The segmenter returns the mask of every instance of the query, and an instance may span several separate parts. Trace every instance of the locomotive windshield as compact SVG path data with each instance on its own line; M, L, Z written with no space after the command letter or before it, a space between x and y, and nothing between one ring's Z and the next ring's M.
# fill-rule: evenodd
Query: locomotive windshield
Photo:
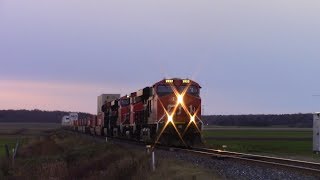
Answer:
M157 92L159 96L163 96L165 95L172 94L173 92L172 88L169 86L163 85L159 85L157 89ZM199 89L195 86L192 85L191 87L190 85L187 91L187 94L193 95L194 96L198 96L199 94ZM179 90L180 93L182 93L182 91L188 86L182 85L184 86L179 86L178 90Z
M171 87L169 86L163 85L159 85L157 89L157 92L159 96L162 96L167 95L173 93L173 91Z
M199 94L199 89L195 86L189 86L188 91L187 89L187 94L192 94L190 95L198 96ZM180 93L184 91L183 90L188 86L181 86L180 85L179 90Z
M122 106L126 106L130 104L130 99L123 99L120 101L121 105Z

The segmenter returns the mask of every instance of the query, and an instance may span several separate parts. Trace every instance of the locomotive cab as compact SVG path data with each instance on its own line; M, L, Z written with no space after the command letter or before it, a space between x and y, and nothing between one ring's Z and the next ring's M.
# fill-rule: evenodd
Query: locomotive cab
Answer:
M201 104L200 91L201 87L196 83L188 79L166 79L154 85L154 87L156 94L155 101L157 105L157 110L156 114L157 120L157 125L159 140L162 142L171 144L177 142L181 143L185 145L192 145L196 143L201 143L201 136L202 122L200 118L201 116Z

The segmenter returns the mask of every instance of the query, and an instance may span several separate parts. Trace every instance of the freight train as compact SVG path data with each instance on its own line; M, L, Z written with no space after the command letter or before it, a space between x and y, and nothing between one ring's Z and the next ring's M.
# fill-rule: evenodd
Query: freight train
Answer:
M201 87L197 82L187 79L174 78L172 79L164 79L152 85L126 95L121 97L117 94L107 95L102 95L98 97L98 114L82 119L74 120L71 124L73 130L94 135L113 137L123 137L148 142L160 143L170 145L193 145L201 142L202 123L201 118L201 104L200 91Z

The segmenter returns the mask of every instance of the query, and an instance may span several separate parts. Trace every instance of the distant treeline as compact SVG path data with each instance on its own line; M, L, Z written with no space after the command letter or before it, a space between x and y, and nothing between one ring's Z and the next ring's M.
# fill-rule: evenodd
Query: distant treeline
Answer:
M51 111L33 110L0 110L0 122L12 122L31 123L31 122L38 123L60 123L63 116L69 114L69 112L59 111ZM91 114L85 113L79 113L79 118L84 117L89 115Z
M205 124L221 126L264 126L262 127L269 126L276 126L297 127L312 127L313 119L313 115L311 114L289 114L269 115L265 115L261 114L263 115L213 115L203 116L202 119L204 120Z
M202 118L205 124L221 126L275 126L298 127L312 127L313 114L289 114L269 115L265 115L211 115L203 116ZM23 122L27 123L31 122L40 123L60 123L63 116L69 114L69 112L59 111L53 111L31 110L0 110L0 122ZM85 117L91 114L87 113L79 113L79 118Z

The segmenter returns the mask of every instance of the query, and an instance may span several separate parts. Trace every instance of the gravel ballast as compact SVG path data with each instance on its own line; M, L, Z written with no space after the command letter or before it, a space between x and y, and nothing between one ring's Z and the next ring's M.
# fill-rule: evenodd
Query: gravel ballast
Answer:
M295 170L283 168L278 168L280 167L253 163L245 162L243 161L225 158L222 159L218 158L214 158L207 156L203 156L182 152L159 150L155 150L156 157L161 158L168 158L172 159L173 158L191 163L194 165L199 167L213 170L226 179L255 179L253 180L262 179L260 180L272 179L293 180L291 179L300 180L315 180L320 179L320 175L312 174L308 174Z

